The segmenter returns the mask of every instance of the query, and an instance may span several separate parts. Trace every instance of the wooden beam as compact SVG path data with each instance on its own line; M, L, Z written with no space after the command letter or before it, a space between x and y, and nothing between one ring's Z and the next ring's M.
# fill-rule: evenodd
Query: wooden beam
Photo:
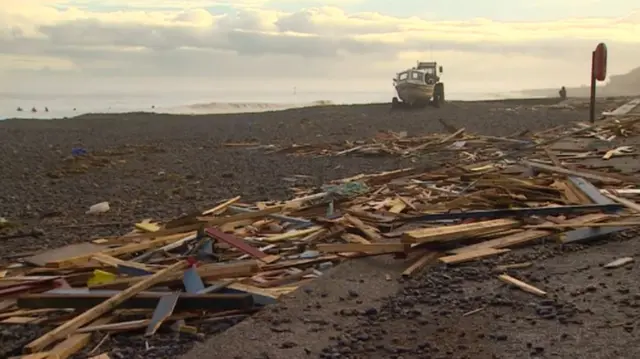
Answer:
M381 240L381 237L373 227L367 225L358 218L348 214L345 214L344 217L347 221L362 232L368 240L375 242Z
M493 220L455 225L421 229L405 232L402 239L402 243L413 243L420 244L434 242L449 241L472 237L500 231L508 230L520 226L521 222L516 220L508 219L497 219Z
M36 294L21 296L18 301L19 306L23 308L70 308L87 310L104 302L120 292L109 290L104 291L70 292ZM181 311L198 310L242 310L251 307L253 303L250 296L243 294L197 294L180 293L175 309ZM152 309L157 307L158 302L167 292L148 292L141 292L115 307L114 309Z
M248 260L241 262L221 264L216 263L203 265L196 268L198 275L205 280L212 280L226 278L230 278L247 277L251 276L259 271L258 261L252 260ZM92 289L103 289L126 288L143 280L146 276L137 276L135 277L120 278L108 283L88 286ZM158 284L170 284L176 281L181 282L183 273L168 273Z
M421 270L428 265L435 263L436 259L440 256L440 253L430 251L423 254L412 264L406 269L402 273L402 277L411 277L416 272Z
M70 336L52 348L48 353L47 359L66 359L83 349L89 342L91 338L91 334L76 333ZM107 324L113 321L113 317L104 317L96 320L90 325L102 325Z
M602 176L590 173L584 172L580 172L554 166L550 166L543 164L535 162L527 161L523 161L523 165L524 164L535 169L543 172L552 173L563 174L569 176L575 176L584 178L596 181L607 184L619 184L623 181L614 178Z
M372 243L368 244L352 243L346 244L319 244L316 248L319 252L328 253L358 252L361 253L376 254L393 253L404 252L409 249L409 245L404 243Z
M445 256L438 259L445 264L457 264L466 262L486 257L500 254L505 253L511 251L508 249L483 248L472 251L467 251L462 253L449 256Z
M188 267L189 263L183 260L153 274L147 277L125 290L117 294L91 309L79 315L73 319L50 331L41 337L26 345L24 349L25 353L34 353L42 350L57 340L65 337L74 332L79 328L88 323L111 311L117 306L138 293L153 286L157 283L162 281L166 275L182 270Z

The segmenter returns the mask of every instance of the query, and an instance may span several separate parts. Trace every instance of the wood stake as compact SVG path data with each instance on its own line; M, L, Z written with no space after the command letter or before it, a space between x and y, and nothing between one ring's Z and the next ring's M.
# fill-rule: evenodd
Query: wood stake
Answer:
M524 291L541 297L545 297L547 293L535 287L517 279L506 274L501 274L503 275L498 276L499 279L507 283L515 286Z

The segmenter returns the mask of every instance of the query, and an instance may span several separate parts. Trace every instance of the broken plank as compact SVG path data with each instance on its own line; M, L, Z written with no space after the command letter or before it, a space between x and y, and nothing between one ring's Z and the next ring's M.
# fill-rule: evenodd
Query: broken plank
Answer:
M245 254L247 254L257 259L265 258L267 254L255 248L247 243L243 240L239 239L232 235L223 232L215 228L210 227L205 229L205 233L214 239L225 243L239 250Z
M51 293L34 294L21 296L18 300L18 307L23 308L39 309L44 308L63 308L86 309L99 305L121 292L110 290L84 291L76 291L72 290L68 292L63 291ZM230 310L250 308L252 304L251 297L243 294L195 294L181 293L175 309L180 311L197 310ZM142 292L113 308L120 309L135 309L139 308L154 309L161 298L169 293L166 292Z
M81 314L50 331L41 337L27 344L24 349L26 353L34 353L40 351L57 340L61 339L74 332L79 328L91 321L96 319L114 309L115 307L133 297L138 293L162 281L164 276L173 272L181 270L187 267L188 263L185 261L180 261L154 274L147 277L123 291L113 296L87 311Z
M204 216L196 218L200 221L207 222L202 225L209 226L218 226L227 223L240 221L248 219L254 219L268 216L268 215L280 212L283 210L284 206L274 206L268 208L256 211L252 211L242 212L234 215L217 217L218 216Z
M76 333L71 335L63 341L54 346L48 353L47 358L58 359L66 359L83 349L89 342L91 338L91 334L86 334ZM113 320L113 317L103 317L105 318L100 318L91 323L93 325L103 325L109 323Z
M518 227L521 223L519 221L510 219L499 219L493 220L456 225L435 227L408 231L403 234L402 243L413 243L420 244L432 242L450 241L501 231L507 230Z
M259 267L257 261L253 260L238 262L220 264L216 263L201 265L196 268L197 273L202 279L211 280L226 278L234 278L251 276L259 271ZM108 283L92 285L88 286L93 289L102 288L126 288L144 279L146 277L137 276L117 279ZM169 274L158 283L158 285L166 285L176 282L180 283L184 273Z
M318 244L316 249L320 252L329 253L356 252L374 254L393 253L404 252L409 249L407 244L401 243L372 243L368 244L352 243L346 244Z
M91 258L101 263L114 267L124 266L133 268L138 269L149 274L150 274L156 271L155 268L152 268L144 264L130 261L126 261L101 253L95 253Z
M625 207L620 204L610 204L606 205L592 204L587 205L577 205L527 208L502 209L494 210L483 210L459 212L434 213L419 215L420 216L406 218L401 220L414 221L428 221L457 220L487 218L493 219L509 217L518 218L533 216L555 216L569 214L583 214L596 212L605 213L614 213Z
M371 226L367 225L358 218L348 214L344 215L345 220L361 231L365 236L368 239L375 242L381 240L381 237L377 231Z
M512 285L524 291L541 297L545 297L547 293L535 287L517 279L506 274L502 274L497 277L504 282Z
M446 264L457 264L475 260L486 257L500 254L505 253L511 251L508 249L481 248L473 251L466 251L462 253L448 256L440 257L439 260Z
M549 230L526 230L526 231L478 243L471 245L458 248L450 251L457 254L482 248L495 248L495 249L512 247L523 244L554 235L554 232ZM598 222L610 218L610 216L605 214L595 213L597 214L590 214L574 218L565 222L568 225L579 225L585 223Z
M524 164L537 170L544 172L563 174L569 176L575 176L596 181L607 184L620 184L623 182L621 180L609 177L602 176L590 173L584 172L575 171L559 167L554 166L550 166L543 164L535 162L529 161L523 161L523 165Z
M223 212L230 206L240 200L241 196L237 196L235 197L230 199L210 209L203 211L202 214L204 216L211 215L215 215Z
M317 226L309 228L300 230L295 230L289 231L284 233L262 238L262 241L272 243L284 241L296 238L313 234L324 230L322 229L324 228Z
M402 277L411 277L416 272L421 270L427 266L427 265L435 263L436 259L440 256L440 253L430 251L423 254L412 264L406 269L402 273Z

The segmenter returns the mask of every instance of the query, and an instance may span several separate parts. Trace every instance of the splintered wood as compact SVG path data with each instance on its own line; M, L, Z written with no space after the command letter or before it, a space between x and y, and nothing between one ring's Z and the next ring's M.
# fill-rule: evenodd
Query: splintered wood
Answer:
M503 272L534 265L513 257L520 247L551 240L564 244L585 241L640 226L640 205L635 202L639 180L631 175L594 170L581 164L584 158L626 156L633 150L606 144L585 151L557 141L629 135L635 131L636 118L615 118L592 125L577 124L571 128L557 128L527 137L507 138L474 135L443 122L448 133L411 137L404 133L385 132L370 141L314 146L308 145L276 150L301 155L339 156L381 154L407 156L434 156L433 170L407 168L380 173L363 174L330 182L319 190L296 185L292 200L244 204L239 196L221 201L211 208L163 223L146 220L136 224L132 233L44 251L0 269L0 326L12 323L51 324L54 329L20 348L31 357L68 358L82 351L85 358L95 354L84 351L95 333L143 332L147 338L162 330L196 333L203 323L250 315L320 276L342 261L363 257L389 255L407 263L402 275L411 278L432 265L455 266L481 260L500 275L499 280L535 295L546 296L545 292ZM606 266L610 269L633 261L626 257Z

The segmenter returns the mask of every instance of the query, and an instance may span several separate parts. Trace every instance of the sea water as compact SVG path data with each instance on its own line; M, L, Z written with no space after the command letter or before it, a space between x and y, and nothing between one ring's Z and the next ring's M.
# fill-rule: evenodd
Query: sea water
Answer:
M107 113L150 112L176 114L206 114L239 113L272 111L300 107L337 104L388 103L394 95L393 91L300 91L295 89L284 91L178 91L171 93L149 89L145 91L116 91L112 90L69 93L62 92L26 91L0 91L0 120L10 118L52 119L57 118L68 118L88 113ZM469 101L524 97L515 92L495 93L454 92L447 94L447 100ZM20 107L22 111L16 111Z

